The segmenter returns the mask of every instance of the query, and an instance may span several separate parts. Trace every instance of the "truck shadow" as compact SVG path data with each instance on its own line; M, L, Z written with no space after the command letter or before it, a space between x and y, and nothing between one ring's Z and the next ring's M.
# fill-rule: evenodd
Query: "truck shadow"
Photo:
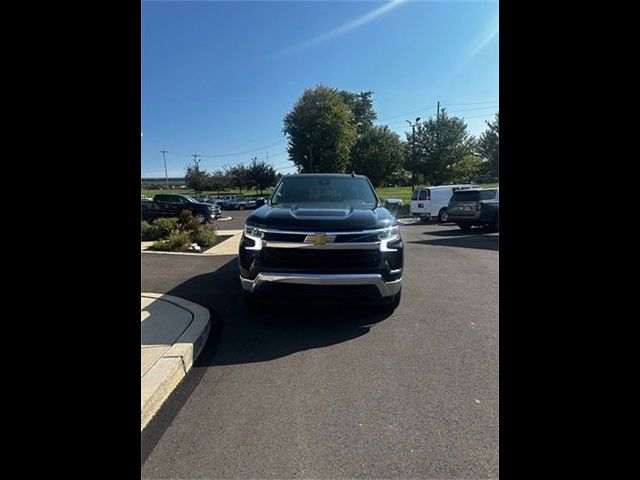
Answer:
M211 315L212 327L208 340L190 372L165 402L160 410L141 434L141 465L144 463L168 427L198 386L211 366L232 365L268 361L306 350L324 347L356 339L368 333L373 325L387 318L391 313L385 310L343 305L325 305L318 303L301 304L293 302L251 311L247 309L242 300L237 257L233 256L229 261L210 273L196 275L164 293L186 299L208 308Z
M442 237L456 237L469 236L488 235L494 233L498 233L492 231L487 227L474 227L469 230L464 231L457 227L452 225L452 228L439 230L434 230L423 232L424 235L428 235ZM440 224L439 226L446 227L450 225L444 224Z
M371 326L387 318L392 312L379 308L340 304L328 304L319 301L302 303L288 300L280 303L260 305L255 309L249 310L242 300L237 261L236 257L213 272L193 277L165 293L190 300L208 308L215 325L212 336L219 337L209 342L216 349L206 348L197 361L197 366L240 364L272 360L304 350L320 348L355 339L369 332Z
M423 240L411 241L406 243L438 246L454 247L489 250L499 251L499 235L484 228L474 228L466 232L456 228L457 229L424 232L424 235L432 236L441 238L431 238Z

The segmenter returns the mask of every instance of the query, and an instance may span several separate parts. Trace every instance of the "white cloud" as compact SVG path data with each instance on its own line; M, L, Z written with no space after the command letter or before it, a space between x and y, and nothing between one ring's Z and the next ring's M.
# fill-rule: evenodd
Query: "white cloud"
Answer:
M499 34L499 15L497 11L496 14L489 23L486 27L481 38L479 40L473 49L468 55L464 63L466 63L473 59L477 55Z
M272 55L274 57L280 57L305 50L330 40L337 37L348 33L404 4L408 0L391 0L380 7L364 15L341 26L325 33L312 38L299 44L282 50Z

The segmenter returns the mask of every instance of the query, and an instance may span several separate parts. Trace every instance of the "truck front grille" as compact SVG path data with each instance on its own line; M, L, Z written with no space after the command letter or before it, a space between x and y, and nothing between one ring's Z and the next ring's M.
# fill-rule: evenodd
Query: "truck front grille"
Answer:
M264 248L262 251L262 264L267 267L325 269L354 268L374 268L378 266L381 259L379 250L331 250L309 249L294 249Z

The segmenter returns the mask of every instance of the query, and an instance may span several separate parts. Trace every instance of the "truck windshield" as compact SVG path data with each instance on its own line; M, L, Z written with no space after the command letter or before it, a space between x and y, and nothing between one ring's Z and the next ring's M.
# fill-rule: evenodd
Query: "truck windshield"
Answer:
M351 206L365 206L369 208L377 207L378 201L372 188L367 180L361 177L307 177L297 176L289 178L284 178L275 191L272 198L272 205L283 205L307 203L345 203Z

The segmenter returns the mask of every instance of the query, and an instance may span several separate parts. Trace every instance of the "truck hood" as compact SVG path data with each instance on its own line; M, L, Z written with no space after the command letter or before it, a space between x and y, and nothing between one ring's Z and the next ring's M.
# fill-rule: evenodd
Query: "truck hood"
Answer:
M270 205L263 205L252 213L246 220L247 224L259 227L293 231L331 232L336 231L355 231L384 228L397 225L397 220L388 210L382 207L373 208L361 207L355 207L341 203L302 203L304 204Z

